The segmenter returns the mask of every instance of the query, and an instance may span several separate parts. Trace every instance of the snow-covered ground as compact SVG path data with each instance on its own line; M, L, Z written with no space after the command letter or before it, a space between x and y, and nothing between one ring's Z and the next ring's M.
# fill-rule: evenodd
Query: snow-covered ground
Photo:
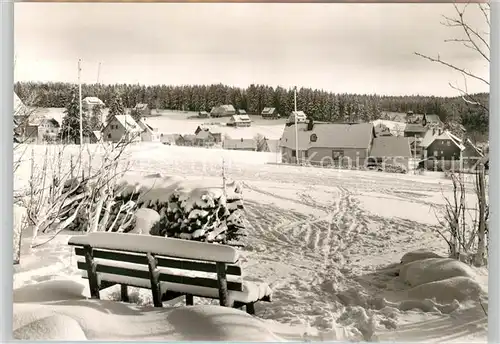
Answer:
M220 123L221 125L216 125L217 129L223 134L235 139L252 139L258 134L266 137L269 139L279 139L282 135L285 123L285 119L273 120L264 119L260 116L250 116L252 121L251 127L238 128L224 126L229 121L230 117L218 118L208 118L204 119L192 117L197 116L197 112L183 112L177 111L161 110L160 112L154 111L151 113L156 116L146 118L147 123L158 130L158 132L166 134L193 134L199 125L215 123ZM52 117L61 123L64 116L64 108L39 108L38 112L48 117ZM103 109L103 120L105 117L108 109Z
M435 215L444 204L442 194L451 195L451 182L440 174L432 173L421 176L276 165L274 154L167 146L143 143L129 147L130 174L158 173L193 179L203 179L213 185L222 185L221 171L224 158L227 177L242 182L248 235L245 239L247 246L242 252L242 264L246 280L268 283L273 290L273 302L256 303L256 319L237 311L202 306L193 308L180 307L183 301L174 300L162 310L150 310L151 292L136 290L130 296L135 305L109 301L119 298L119 290L110 288L102 301L89 301L86 283L78 277L75 257L66 241L74 233L63 233L47 244L30 252L24 238L24 254L14 276L15 328L19 337L35 339L36 334L29 335L30 329L44 327L81 328L82 336L89 339L174 340L255 340L259 341L294 340L386 340L435 342L464 341L486 342L487 326L487 300L480 301L465 292L479 289L482 296L487 293L487 271L483 269L466 270L453 267L450 271L461 271L459 277L437 282L445 269L423 281L415 281L416 276L424 276L433 268L419 262L401 267L396 266L407 252L423 249L445 256L447 247L435 230L438 225ZM28 161L20 169L16 177L16 188L25 186L30 173ZM43 338L81 339L56 332ZM45 146L34 146L36 158L44 155ZM195 298L196 305L207 305L209 301ZM77 147L67 148L65 154L75 153ZM469 207L473 206L472 185L468 183L472 198ZM197 323L195 329L188 323Z

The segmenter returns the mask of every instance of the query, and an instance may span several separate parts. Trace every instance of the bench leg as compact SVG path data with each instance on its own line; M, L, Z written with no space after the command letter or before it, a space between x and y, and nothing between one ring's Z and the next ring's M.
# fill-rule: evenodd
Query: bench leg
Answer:
M249 314L254 315L255 313L255 309L253 301L252 303L250 303L246 304L246 312Z
M121 300L124 302L129 302L128 289L128 287L129 286L121 284L123 285L120 285L121 289Z
M186 294L186 305L188 306L192 306L194 303L194 299L193 295L189 294Z

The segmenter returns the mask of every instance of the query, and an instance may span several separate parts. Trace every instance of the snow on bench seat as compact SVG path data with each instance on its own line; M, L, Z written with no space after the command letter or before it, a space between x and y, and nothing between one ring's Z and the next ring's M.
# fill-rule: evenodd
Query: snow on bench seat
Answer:
M133 252L158 254L163 256L224 263L233 264L237 262L239 258L239 252L233 247L217 244L210 244L180 239L151 236L136 234L132 234L101 232L96 232L81 236L75 236L70 238L68 244L75 246L88 246L95 248Z

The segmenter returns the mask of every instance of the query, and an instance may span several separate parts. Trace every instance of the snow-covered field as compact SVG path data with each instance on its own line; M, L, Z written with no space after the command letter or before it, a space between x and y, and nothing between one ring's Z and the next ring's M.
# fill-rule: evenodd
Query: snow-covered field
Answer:
M182 301L173 300L161 310L149 308L151 292L135 290L131 297L135 305L111 301L119 298L119 290L110 288L103 301L89 301L87 284L77 276L75 257L66 241L73 233L63 233L44 246L29 252L26 232L21 263L14 276L14 326L18 337L36 339L39 328L50 328L44 338L74 339L171 340L254 340L261 341L292 340L384 340L442 342L460 341L486 342L487 326L487 270L459 268L461 279L443 279L443 268L433 275L432 264L410 263L399 270L398 264L406 253L420 248L446 256L446 245L435 231L437 227L436 213L444 203L442 194L451 195L451 182L436 172L420 176L275 165L275 154L227 151L212 149L177 147L143 143L131 146L126 158L130 161L130 173L174 175L190 179L202 179L214 185L222 185L221 174L223 157L228 177L242 182L248 235L245 239L247 246L242 252L242 264L246 279L268 283L273 290L273 302L256 303L256 319L238 311L205 306L191 308L181 307ZM16 176L16 189L25 186L30 173L28 161ZM45 146L34 146L36 157L43 156ZM195 304L203 305L211 302L195 298ZM57 332L59 326L69 333Z
M229 117L200 119L191 117L198 115L194 112L179 112L164 110L159 111L152 111L155 116L147 118L147 122L153 127L158 129L158 132L166 134L193 134L198 126L204 124L219 123L223 124L217 127L221 133L235 139L243 138L248 139L254 138L258 134L266 137L269 139L278 139L281 137L285 123L285 119L275 120L270 120L262 119L261 116L250 116L252 121L252 127L238 128L224 126L229 121ZM49 117L52 117L61 123L64 116L64 108L42 108L37 111ZM103 120L105 117L108 109L103 110Z

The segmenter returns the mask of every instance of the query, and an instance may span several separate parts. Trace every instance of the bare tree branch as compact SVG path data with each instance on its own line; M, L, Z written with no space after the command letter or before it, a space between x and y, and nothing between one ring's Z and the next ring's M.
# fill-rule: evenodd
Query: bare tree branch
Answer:
M485 79L481 77L475 75L471 72L466 70L462 68L460 68L452 64L442 60L438 54L438 58L434 58L417 52L414 52L414 54L421 57L433 62L439 63L459 72L460 72L470 77L478 80L486 84L486 85L490 85L490 83Z

